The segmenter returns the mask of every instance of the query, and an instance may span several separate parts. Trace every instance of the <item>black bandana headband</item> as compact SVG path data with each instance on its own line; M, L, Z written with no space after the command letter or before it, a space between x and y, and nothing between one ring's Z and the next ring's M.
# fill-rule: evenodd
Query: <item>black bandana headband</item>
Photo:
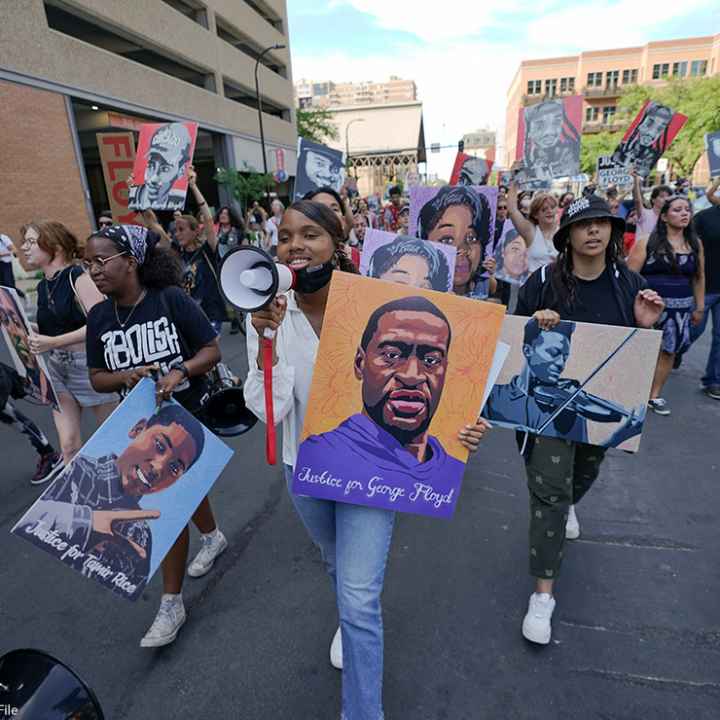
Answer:
M156 235L148 231L145 227L137 225L115 225L104 228L95 235L106 238L110 240L120 249L135 258L139 266L144 265L148 247L152 248L156 244L158 239Z

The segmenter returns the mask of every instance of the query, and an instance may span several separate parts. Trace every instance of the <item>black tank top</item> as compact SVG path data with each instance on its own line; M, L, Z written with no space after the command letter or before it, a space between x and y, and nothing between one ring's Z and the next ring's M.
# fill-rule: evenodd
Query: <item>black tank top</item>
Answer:
M86 325L86 318L72 289L71 282L76 286L77 280L84 272L82 268L77 265L72 265L59 272L50 280L44 279L38 284L38 298L37 321L40 334L54 337L76 330Z

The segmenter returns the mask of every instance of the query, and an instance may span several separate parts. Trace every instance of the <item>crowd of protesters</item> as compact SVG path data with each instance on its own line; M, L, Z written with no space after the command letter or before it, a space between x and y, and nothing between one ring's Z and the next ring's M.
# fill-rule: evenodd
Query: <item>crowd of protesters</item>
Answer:
M62 223L33 220L18 231L25 264L43 273L37 288L37 323L30 338L31 352L46 355L62 411L53 413L60 452L17 407L16 372L3 365L0 374L0 421L28 436L40 458L33 482L47 481L67 466L82 445L80 418L89 407L100 424L130 387L153 372L145 359L119 371L110 361L103 339L108 332L170 312L185 338L184 351L157 382L158 399L174 396L193 414L198 414L204 374L220 361L223 323L230 323L230 332L247 331L249 372L245 390L249 407L263 418L263 359L258 353L258 334L273 329L277 419L284 427L283 458L288 479L292 478L332 271L358 273L362 246L370 229L407 236L410 206L400 186L389 187L387 204L322 187L287 207L277 198L266 208L255 201L243 216L227 205L212 213L190 168L189 188L196 215L176 211L166 228L150 209L138 214L138 226L115 226L108 211L98 216L98 229L83 243ZM684 184L653 186L647 204L639 177L635 176L631 201L613 187L602 192L591 184L583 190L583 204L570 192L524 191L514 183L500 187L492 236L483 240L474 230L473 203L456 195L455 207L467 203L467 220L457 221L441 240L434 231L444 207L441 192L435 219L423 228L424 239L454 244L458 258L451 286L456 294L505 302L513 313L534 317L538 330L552 331L562 319L660 329L662 342L648 408L667 417L671 408L662 393L670 374L710 321L713 339L701 387L707 397L720 401L720 178L705 190L710 207L695 214ZM380 600L394 521L392 512L292 496L297 511L325 558L337 597L340 625L331 643L330 659L343 674L343 718L382 718L383 633ZM575 506L599 475L604 449L542 437L522 444L531 506L529 560L536 583L521 630L529 641L548 644L555 601L553 587L561 567L563 542L580 536ZM245 320L226 305L217 277L223 257L243 244L254 244L294 269L317 266L313 285L301 286ZM140 644L152 648L173 642L186 619L182 596L183 576L204 576L228 545L205 497L192 518L202 537L202 551L187 565L189 530L185 528L163 563L163 593L157 615ZM495 279L495 248L509 222L528 259L526 282L513 288ZM477 450L489 424L482 419L460 430L459 440L471 453ZM1 284L12 287L12 242L0 234ZM360 559L352 546L359 541L365 550Z

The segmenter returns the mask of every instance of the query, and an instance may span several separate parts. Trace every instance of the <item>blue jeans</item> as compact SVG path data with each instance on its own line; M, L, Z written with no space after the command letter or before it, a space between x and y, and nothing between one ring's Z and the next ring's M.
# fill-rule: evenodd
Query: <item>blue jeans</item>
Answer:
M290 492L291 499L302 521L315 544L319 546L326 569L332 580L336 594L343 644L342 720L382 720L383 640L383 628L380 598L383 587L386 564L393 531L395 512L295 495ZM289 465L285 465L285 475L290 490L293 471Z
M720 386L720 294L716 293L712 294L706 294L705 301L705 310L701 323L697 326L690 326L690 335L692 343L698 339L704 331L708 321L708 318L712 312L712 341L705 374L701 380L702 384L706 387L715 386Z

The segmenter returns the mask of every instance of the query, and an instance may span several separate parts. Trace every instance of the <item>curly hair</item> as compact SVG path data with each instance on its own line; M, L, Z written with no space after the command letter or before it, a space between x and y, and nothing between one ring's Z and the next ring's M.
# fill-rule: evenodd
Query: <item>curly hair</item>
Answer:
M162 289L173 286L181 287L183 272L181 263L177 255L172 249L158 244L159 238L154 232L148 231L148 238L145 260L142 266L138 266L137 272L140 284L149 289ZM119 252L126 249L111 238L94 233L87 238L100 237L113 243Z
M343 250L345 242L343 225L335 213L322 203L307 199L302 199L291 204L285 212L293 209L319 225L329 234L335 247L334 258L336 265L341 271L358 274L358 270L352 262L348 259Z
M422 206L417 222L416 236L427 239L429 235L435 228L448 208L459 205L468 207L471 214L471 224L479 241L484 247L494 234L490 223L492 215L490 205L484 194L475 191L466 186L445 186L430 200Z

